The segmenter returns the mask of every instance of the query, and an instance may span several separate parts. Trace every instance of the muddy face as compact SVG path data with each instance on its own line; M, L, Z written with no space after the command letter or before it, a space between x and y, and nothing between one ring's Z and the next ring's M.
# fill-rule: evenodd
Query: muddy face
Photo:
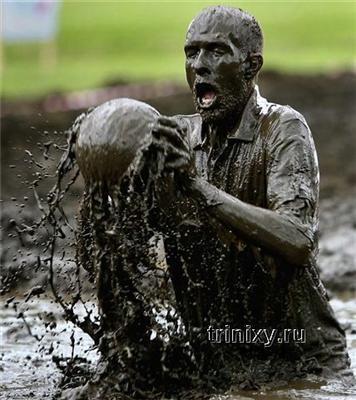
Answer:
M249 21L252 17L237 10L223 7L213 7L205 10L194 19L188 30L185 44L186 64L186 77L192 92L196 109L201 115L204 121L209 123L220 122L234 114L241 112L251 92L253 84L252 79L256 75L249 72L250 67L249 50L253 47L250 42L254 39L250 35L255 21ZM256 39L256 47L260 41Z
M78 164L86 182L106 182L109 184L119 183L123 176L141 148L150 142L151 128L151 124L155 121L159 114L155 109L146 104L135 100L122 98L106 102L92 111L81 123L76 145L76 155Z

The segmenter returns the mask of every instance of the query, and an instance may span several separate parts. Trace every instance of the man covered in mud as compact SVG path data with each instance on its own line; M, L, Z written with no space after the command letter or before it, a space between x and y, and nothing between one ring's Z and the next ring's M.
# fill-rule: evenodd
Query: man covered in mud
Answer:
M325 377L351 377L344 333L334 316L316 266L317 245L319 172L316 154L310 130L303 116L290 107L271 103L261 96L256 85L258 75L263 63L263 38L260 26L252 16L239 9L220 6L205 8L189 26L185 41L186 75L198 114L159 119L153 130L155 145L168 153L166 165L167 177L173 177L180 201L166 208L166 215L177 223L176 234L165 236L165 250L179 309L181 313L202 372L217 381L233 382L252 387L261 382L302 377L309 373ZM228 344L227 333L231 329L251 330L255 336L249 342ZM275 332L274 342L266 344L261 329L266 333ZM285 336L286 329L299 333L299 339ZM212 343L212 331L216 335L217 343Z

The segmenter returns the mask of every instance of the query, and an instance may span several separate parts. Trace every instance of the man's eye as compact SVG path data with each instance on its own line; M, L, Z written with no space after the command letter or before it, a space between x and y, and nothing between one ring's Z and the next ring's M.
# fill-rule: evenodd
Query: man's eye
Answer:
M189 58L193 58L197 56L198 52L198 50L196 49L189 49L187 50L186 51L186 57Z

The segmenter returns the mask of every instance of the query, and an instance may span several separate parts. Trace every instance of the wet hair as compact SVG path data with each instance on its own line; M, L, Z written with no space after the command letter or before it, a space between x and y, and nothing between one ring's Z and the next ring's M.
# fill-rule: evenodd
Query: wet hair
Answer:
M234 44L246 54L250 53L261 54L263 53L263 36L261 28L258 22L252 15L241 9L232 7L220 6L212 6L203 9L193 20L188 27L187 38L188 38L195 25L203 22L205 26L206 24L213 20L217 24L222 23L226 25L232 24L231 34L230 37Z

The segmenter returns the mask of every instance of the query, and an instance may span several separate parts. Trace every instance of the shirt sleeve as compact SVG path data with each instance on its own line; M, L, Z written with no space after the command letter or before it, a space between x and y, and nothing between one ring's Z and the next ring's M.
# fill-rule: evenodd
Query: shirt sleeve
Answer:
M274 134L269 151L269 165L267 177L267 198L268 208L278 212L286 216L295 223L300 226L310 239L314 241L314 235L317 229L318 211L319 181L319 171L317 158L313 140L309 128L303 120L296 118L281 121Z

